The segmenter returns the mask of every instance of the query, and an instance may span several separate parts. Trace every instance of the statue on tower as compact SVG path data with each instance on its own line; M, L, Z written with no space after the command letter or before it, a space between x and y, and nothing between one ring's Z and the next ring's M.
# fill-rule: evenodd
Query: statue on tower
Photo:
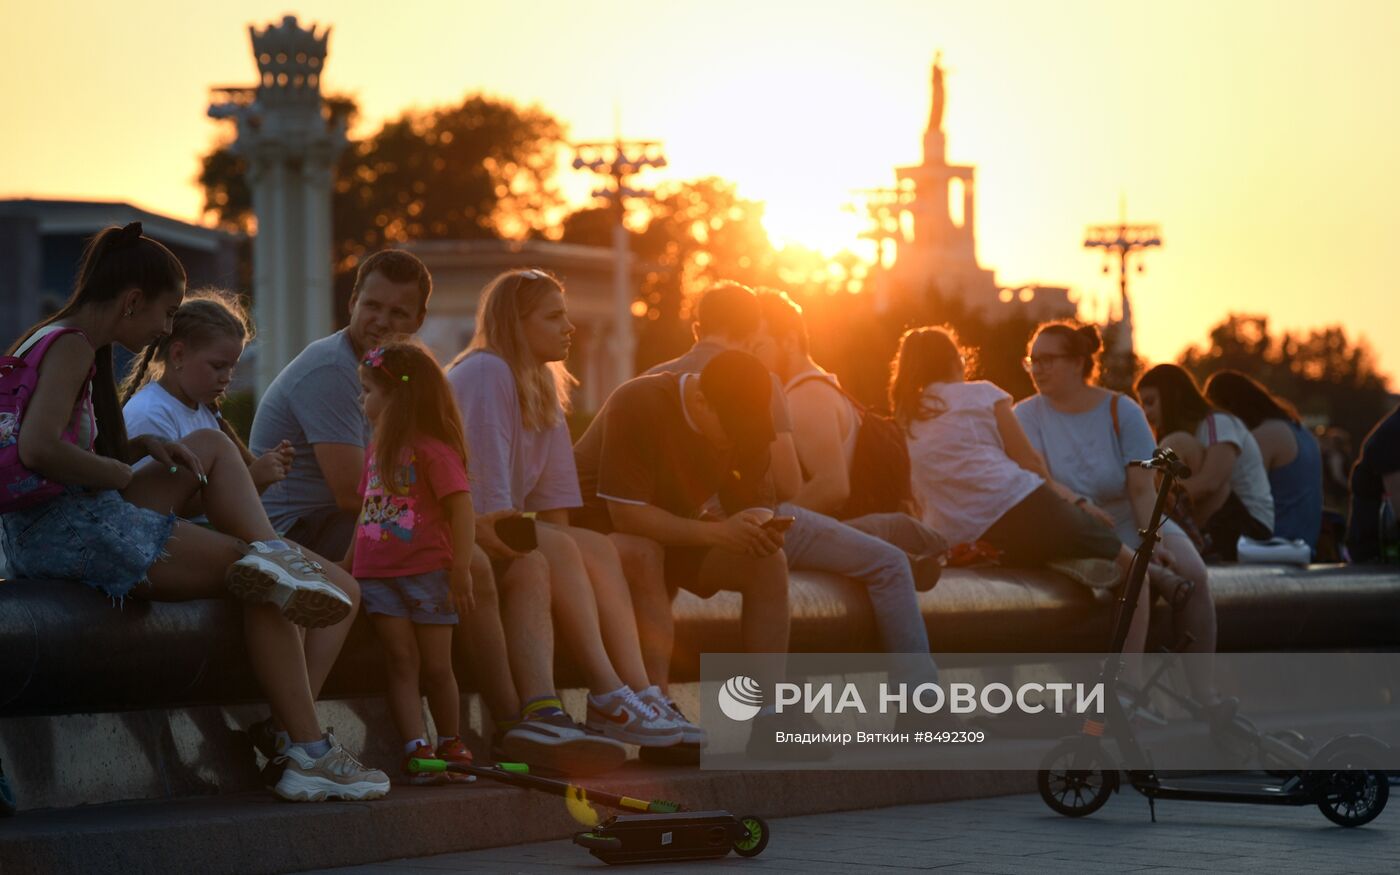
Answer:
M941 50L936 55L932 72L932 102L928 128L931 132L941 130L945 99L944 73L941 63Z

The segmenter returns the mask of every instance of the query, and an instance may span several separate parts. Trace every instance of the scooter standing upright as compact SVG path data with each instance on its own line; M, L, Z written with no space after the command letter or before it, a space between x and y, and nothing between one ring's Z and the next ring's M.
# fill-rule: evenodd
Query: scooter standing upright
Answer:
M1170 449L1158 449L1150 460L1131 463L1158 472L1161 479L1152 514L1134 558L1119 604L1109 656L1105 661L1100 678L1105 690L1104 720L1085 718L1079 735L1063 739L1043 758L1037 782L1041 798L1052 810L1069 817L1082 817L1099 810L1120 787L1121 775L1126 775L1129 785L1147 798L1154 823L1156 799L1300 806L1315 804L1330 821L1345 827L1362 826L1377 817L1387 804L1389 789L1387 775L1373 766L1389 748L1371 735L1345 735L1331 739L1314 753L1303 750L1298 738L1286 734L1250 735L1274 762L1295 766L1298 771L1270 771L1273 781L1226 781L1217 777L1166 779L1158 775L1140 744L1119 697L1119 676L1124 669L1123 649L1132 615L1144 588L1147 572L1165 517L1164 510L1173 482L1190 476L1190 471ZM1106 733L1115 741L1124 761L1120 766L1101 742ZM1234 733L1252 728L1231 713L1223 720Z

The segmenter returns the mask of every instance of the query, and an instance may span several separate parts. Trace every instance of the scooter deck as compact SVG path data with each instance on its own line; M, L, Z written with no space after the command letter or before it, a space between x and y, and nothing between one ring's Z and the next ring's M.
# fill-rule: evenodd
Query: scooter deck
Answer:
M1139 792L1157 799L1166 799L1282 805L1307 805L1316 803L1317 799L1313 793L1305 791L1297 779L1285 781L1268 781L1251 776L1233 780L1214 776L1203 777L1176 777L1159 781L1155 786L1133 784Z

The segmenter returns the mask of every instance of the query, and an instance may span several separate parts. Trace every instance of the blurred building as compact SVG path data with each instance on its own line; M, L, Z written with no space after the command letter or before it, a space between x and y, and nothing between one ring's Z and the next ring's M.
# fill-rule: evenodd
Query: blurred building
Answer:
M140 221L146 235L168 246L188 271L188 289L210 286L240 290L239 250L242 236L159 215L124 202L42 199L0 199L0 342L6 347L27 327L58 309L71 294L81 254L88 240L105 227Z
M616 384L615 369L610 363L609 337L615 321L613 290L614 255L610 248L542 241L476 240L427 240L407 243L402 247L419 257L431 271L434 288L427 317L419 336L444 365L467 345L474 333L477 306L482 288L498 274L509 269L534 268L550 272L564 283L570 319L576 327L567 367L582 382L574 398L578 411L596 412Z
M1013 313L1037 320L1074 316L1077 308L1065 287L1033 285L1005 288L998 285L994 270L979 265L976 248L976 205L975 166L949 164L946 153L946 136L942 127L946 95L941 61L935 60L932 73L932 103L923 142L923 163L896 169L900 231L895 235L895 258L886 281L895 295L917 296L921 303L931 297L959 301L967 310L993 321Z

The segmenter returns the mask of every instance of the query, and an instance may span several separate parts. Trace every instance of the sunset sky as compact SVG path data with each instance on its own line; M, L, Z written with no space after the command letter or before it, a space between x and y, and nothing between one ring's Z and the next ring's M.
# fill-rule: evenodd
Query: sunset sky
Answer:
M1116 283L1081 245L1084 225L1117 219L1120 194L1126 195L1130 220L1161 222L1165 245L1134 280L1140 351L1150 359L1172 358L1230 311L1267 312L1279 328L1339 323L1368 338L1388 374L1400 374L1394 251L1400 238L1400 100L1400 2L1116 2L736 2L377 2L229 3L0 1L6 27L0 33L0 195L119 199L190 220L199 216L198 159L220 130L205 114L210 85L252 84L255 72L246 30L289 13L334 26L325 87L358 97L364 135L403 109L455 102L471 90L540 105L561 119L574 139L609 138L618 109L626 136L663 139L671 166L651 180L719 175L737 181L741 195L767 202L770 234L832 251L852 243L860 223L843 209L852 189L892 184L894 166L918 162L928 108L930 62L940 48L947 68L949 159L977 165L979 258L1007 285L1035 282L1073 286L1094 318ZM567 191L585 198L590 180L570 173Z

